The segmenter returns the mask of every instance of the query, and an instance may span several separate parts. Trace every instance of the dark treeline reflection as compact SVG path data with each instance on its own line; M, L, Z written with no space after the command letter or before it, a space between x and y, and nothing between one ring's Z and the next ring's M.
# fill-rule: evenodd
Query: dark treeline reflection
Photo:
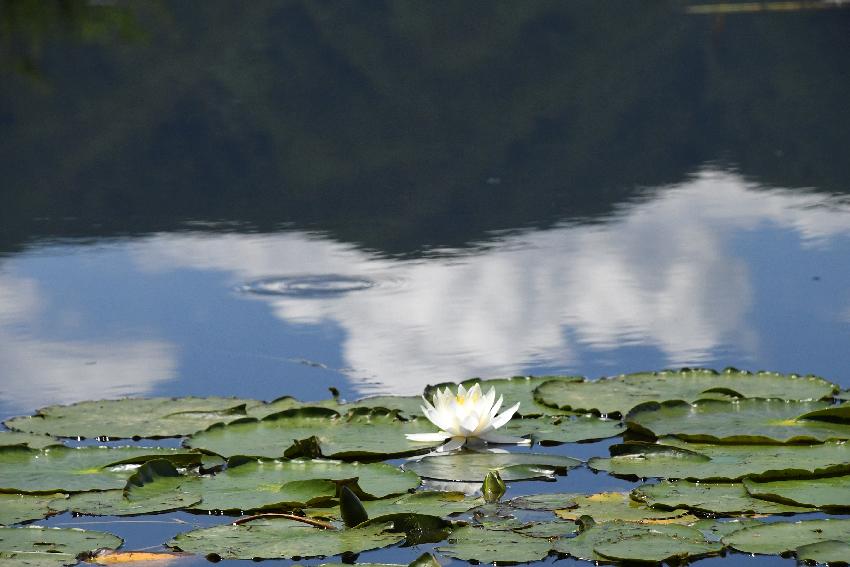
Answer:
M685 15L679 2L345 1L234 2L210 0L144 3L1 0L0 21L0 250L15 250L38 236L96 236L178 229L188 220L233 221L260 231L286 224L326 230L336 237L390 253L410 253L432 245L459 245L485 236L487 231L602 215L643 187L678 181L707 161L724 162L765 183L840 192L850 191L848 84L850 80L850 11L842 10L716 17Z

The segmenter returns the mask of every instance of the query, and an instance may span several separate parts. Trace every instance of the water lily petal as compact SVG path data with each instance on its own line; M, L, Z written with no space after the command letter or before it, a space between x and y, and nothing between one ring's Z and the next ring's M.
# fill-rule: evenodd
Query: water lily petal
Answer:
M509 408L493 419L491 423L493 429L496 429L506 424L517 410L520 404L516 403L515 405Z
M453 451L458 449L464 445L466 441L466 437L456 436L450 439L447 443L436 449L436 451L441 453Z
M491 422L500 408L503 402L503 396L500 395L498 400L492 406L489 411L489 418Z
M493 432L488 432L479 436L479 438L489 443L512 444L530 444L531 440L519 437L503 435Z
M466 416L463 420L461 424L461 431L465 437L470 436L474 436L479 428L480 421L477 415L472 414Z
M442 441L451 437L453 435L444 431L429 433L420 433L406 434L406 438L411 441L428 442L438 441Z

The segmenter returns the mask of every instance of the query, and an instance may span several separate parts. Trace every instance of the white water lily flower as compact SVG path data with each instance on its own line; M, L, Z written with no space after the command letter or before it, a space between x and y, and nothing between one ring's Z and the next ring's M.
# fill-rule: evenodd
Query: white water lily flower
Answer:
M449 440L445 444L438 448L437 452L447 452L460 448L470 439L478 439L491 443L530 444L530 440L522 438L496 434L494 430L506 424L518 409L519 403L496 415L503 402L503 395L495 401L495 390L492 386L486 395L482 394L480 386L477 382L467 391L462 384L458 386L456 396L448 387L441 391L439 387L433 398L433 405L423 397L424 406L420 406L425 416L442 430L436 433L406 434L409 440L427 442Z

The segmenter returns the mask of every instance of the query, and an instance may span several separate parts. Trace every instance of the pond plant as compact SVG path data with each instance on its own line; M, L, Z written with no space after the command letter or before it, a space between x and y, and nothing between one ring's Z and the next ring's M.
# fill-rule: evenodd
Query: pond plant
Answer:
M610 564L681 562L736 552L795 556L801 561L839 564L850 556L850 496L850 407L837 386L819 377L725 370L686 369L625 375L598 380L562 376L502 378L428 387L420 398L384 396L347 403L337 399L305 403L286 396L270 402L229 398L164 398L108 400L42 408L33 415L9 419L0 433L0 560L4 566L71 566L80 561L119 562L196 554L212 559L296 559L339 556L348 563L361 552L393 546L412 547L409 564L435 567L447 559L488 563L524 563L559 556ZM175 511L221 515L221 524L177 533L161 551L124 551L120 537L100 531L38 526L39 521L61 512L95 516L135 516ZM568 471L582 468L636 482L630 491L510 493L515 482L548 479L561 488ZM585 462L569 456L571 444L621 437ZM162 446L162 438L180 438L180 448ZM108 445L82 445L82 438L93 438Z

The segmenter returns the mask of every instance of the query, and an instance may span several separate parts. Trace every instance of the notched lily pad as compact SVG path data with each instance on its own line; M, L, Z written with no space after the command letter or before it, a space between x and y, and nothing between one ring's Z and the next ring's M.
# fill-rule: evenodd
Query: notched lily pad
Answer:
M633 409L626 418L626 423L629 428L640 433L658 436L673 435L691 442L706 443L761 444L782 443L817 443L829 440L850 440L850 424L810 419L798 419L798 416L815 414L830 407L829 402L795 402L778 400L744 399L730 402L703 400L690 404L685 402L645 403Z
M79 554L90 552L103 548L114 549L120 546L123 542L121 538L104 532L74 529L34 527L24 527L20 528L0 528L0 557L6 565L23 565L48 566L75 565Z
M544 416L533 418L512 419L501 429L505 434L529 438L534 442L543 444L594 441L616 436L622 434L626 428L624 424L618 420L604 419L591 415L580 416Z
M550 542L542 538L526 536L511 530L489 530L481 527L468 526L455 529L450 535L446 544L437 547L437 551L443 555L457 559L468 561L473 560L483 563L524 563L543 559L548 555L551 547Z
M339 530L323 530L298 522L286 519L263 519L240 525L222 525L179 534L165 545L191 553L205 555L214 554L223 559L272 559L337 555L344 553L356 553L397 544L405 539L404 533L391 532L392 524L378 524Z
M668 509L683 508L693 511L725 515L760 514L785 514L810 512L812 508L795 506L772 502L751 496L742 483L697 483L686 481L662 481L661 483L643 485L633 490L630 497L653 507Z
M580 412L593 412L605 415L624 415L632 408L644 402L678 400L692 402L723 391L723 397L732 397L735 393L745 398L771 398L793 400L818 400L837 392L837 386L821 378L813 376L784 375L771 372L752 373L730 369L719 372L703 369L685 369L678 371L668 371L623 375L612 378L593 381L571 382L563 381L543 383L534 391L535 401L546 406Z
M90 401L61 406L48 406L37 411L35 415L10 419L5 422L8 428L27 432L53 435L59 437L76 437L91 438L106 437L114 439L131 438L156 438L184 436L206 428L215 423L232 421L245 416L246 405L255 401L232 398L204 398L187 397L183 398L148 398Z
M515 377L483 380L478 378L466 380L460 383L468 388L478 382L485 393L491 387L495 388L497 395L502 395L504 399L503 407L510 407L516 403L520 403L517 415L527 417L545 415L568 415L574 413L538 403L535 399L534 392L537 387L547 382L562 383L582 382L585 378L578 376L513 376ZM424 394L426 398L431 399L436 388L444 388L448 387L455 391L458 385L454 383L443 383L426 387Z
M657 443L626 443L610 447L611 458L593 458L588 461L588 466L595 470L608 472L619 476L654 477L718 482L739 480L747 476L758 476L759 480L798 479L846 473L850 473L850 445L842 442L828 442L817 445L717 445L690 443L674 438L663 438Z
M619 520L630 522L647 523L663 522L685 523L696 520L693 516L688 515L688 509L674 509L670 510L654 509L643 503L631 499L628 493L614 492L607 492L588 495L574 494L570 499L575 503L571 507L555 510L555 514L559 517L566 520L577 520L582 516L590 516L597 523Z
M761 554L779 554L793 551L802 546L833 540L850 543L850 520L830 519L790 522L781 522L766 524L737 531L723 538L723 543L740 551Z
M791 505L816 507L829 512L846 512L850 507L850 475L800 480L787 480L764 482L759 482L753 479L745 479L743 484L749 494L758 498Z
M196 466L201 460L201 454L176 449L133 447L87 447L73 448L57 446L40 451L18 447L0 448L0 491L32 493L79 492L94 490L122 489L128 479L141 464L156 459L165 459L178 466Z
M558 455L531 453L499 453L464 451L445 455L427 457L403 464L404 469L428 478L464 482L482 482L490 470L498 470L504 481L554 478L555 475L565 474L568 469L583 464L580 460Z
M377 460L421 453L438 446L440 442L413 442L406 439L405 433L436 432L436 427L423 417L410 420L400 420L394 412L385 410L355 409L344 415L332 409L311 407L287 410L268 416L262 420L248 419L226 425L216 425L193 436L185 444L190 447L204 449L226 457L244 455L272 458L304 456L315 457L312 447L319 450L322 457L349 460Z
M0 525L9 525L44 518L55 510L48 505L51 501L65 499L67 495L59 493L39 495L19 494L10 494L0 493ZM59 510L65 510L62 506Z

